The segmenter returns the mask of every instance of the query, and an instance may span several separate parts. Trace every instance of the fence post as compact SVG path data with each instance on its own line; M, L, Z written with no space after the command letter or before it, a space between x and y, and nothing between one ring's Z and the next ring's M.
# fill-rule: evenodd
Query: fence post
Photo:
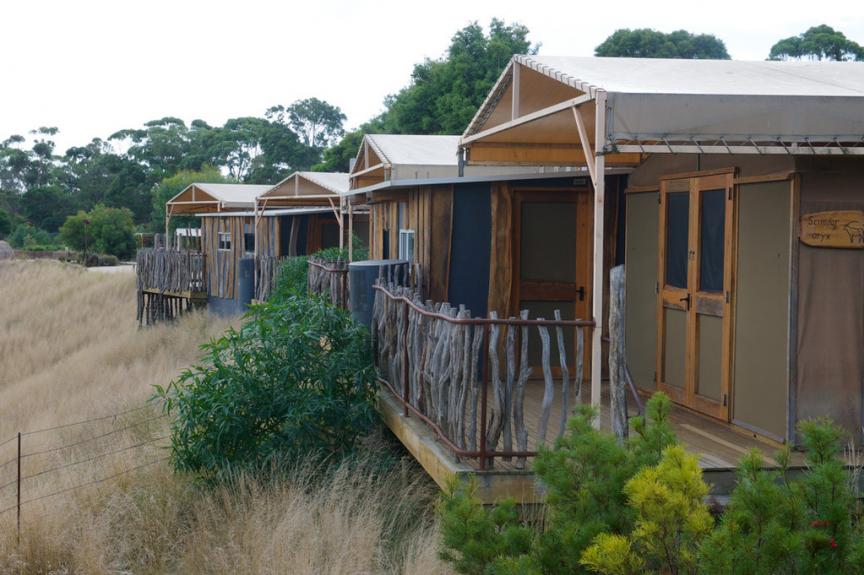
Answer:
M625 388L626 384L626 376L624 367L626 363L625 332L625 267L621 265L613 268L610 272L609 333L610 337L609 357L610 403L611 418L613 431L619 443L623 443L629 435L627 412L627 404Z
M17 509L17 519L16 544L20 547L21 517L21 466L22 444L22 434L19 430L17 437L17 501L16 505Z
M490 329L488 324L484 324L483 329L483 347L481 401L480 443L479 447L480 459L480 470L486 470L487 466L486 450L487 432L487 405L489 374L489 345Z
M403 378L403 414L406 419L409 415L408 403L410 391L409 380L408 357L409 357L408 348L408 329L409 323L408 319L409 311L409 307L407 301L403 302L404 307L402 333L403 343L402 371Z

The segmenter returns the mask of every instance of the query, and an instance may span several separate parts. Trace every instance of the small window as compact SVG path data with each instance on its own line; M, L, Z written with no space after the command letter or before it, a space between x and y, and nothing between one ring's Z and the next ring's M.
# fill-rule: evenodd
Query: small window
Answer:
M414 256L415 234L415 230L404 229L400 229L399 234L399 253L398 255L399 259L406 260L409 262L413 262Z
M245 223L244 226L244 249L245 253L249 254L253 254L255 249L255 234L254 229L252 224Z
M231 234L227 232L218 232L218 250L223 251L229 251L232 249L231 238Z

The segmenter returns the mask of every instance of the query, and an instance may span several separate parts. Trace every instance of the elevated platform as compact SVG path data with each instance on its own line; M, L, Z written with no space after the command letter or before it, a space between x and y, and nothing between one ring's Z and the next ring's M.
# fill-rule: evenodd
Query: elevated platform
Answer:
M531 459L526 470L516 469L514 463L495 458L493 469L481 470L474 459L458 461L436 437L434 432L417 417L403 416L401 401L382 385L378 397L378 409L385 423L438 485L443 489L454 477L466 480L473 475L478 485L477 496L485 503L493 503L509 497L524 505L543 503L544 494L543 486L530 469ZM687 450L699 456L705 479L712 489L711 494L719 498L727 497L735 485L735 467L743 455L753 448L759 448L763 453L767 467L776 466L773 456L780 445L735 427L674 405L670 418L679 440ZM525 402L526 424L534 444L540 416L543 387L542 382L532 381L527 385ZM610 429L608 400L605 396L601 412L601 424L604 429ZM793 467L804 469L804 454L796 452L793 456ZM551 420L556 422L560 416L560 405L554 405Z

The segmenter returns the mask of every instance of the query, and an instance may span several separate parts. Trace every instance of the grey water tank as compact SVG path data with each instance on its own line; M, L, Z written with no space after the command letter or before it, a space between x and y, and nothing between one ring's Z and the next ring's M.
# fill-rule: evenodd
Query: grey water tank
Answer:
M242 306L246 306L252 301L255 292L254 287L254 277L255 261L253 257L244 257L239 260L237 271L237 297L238 303Z
M392 277L398 281L404 282L408 272L408 262L404 260L393 259L389 260L369 260L349 263L350 307L353 319L362 325L370 326L372 321L374 298L374 285L379 276Z

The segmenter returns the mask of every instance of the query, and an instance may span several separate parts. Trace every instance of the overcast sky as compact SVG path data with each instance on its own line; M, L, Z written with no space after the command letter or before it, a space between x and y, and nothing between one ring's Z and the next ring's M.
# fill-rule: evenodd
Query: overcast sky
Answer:
M413 65L426 57L437 58L444 53L454 32L475 20L485 25L494 17L528 26L532 42L541 42L541 54L591 56L595 47L617 28L652 27L666 32L679 29L721 37L733 59L764 59L775 40L797 34L814 25L827 23L864 45L864 3L858 0L764 2L755 0L645 2L570 0L561 2L494 0L382 0L309 0L304 2L189 0L108 1L70 0L53 2L31 0L5 3L0 11L0 34L5 52L0 67L0 139L41 126L58 126L58 151L154 119L169 115L189 121L200 118L216 126L230 117L260 115L270 106L314 96L338 106L348 115L348 127L354 127L381 111L383 98L407 84Z

